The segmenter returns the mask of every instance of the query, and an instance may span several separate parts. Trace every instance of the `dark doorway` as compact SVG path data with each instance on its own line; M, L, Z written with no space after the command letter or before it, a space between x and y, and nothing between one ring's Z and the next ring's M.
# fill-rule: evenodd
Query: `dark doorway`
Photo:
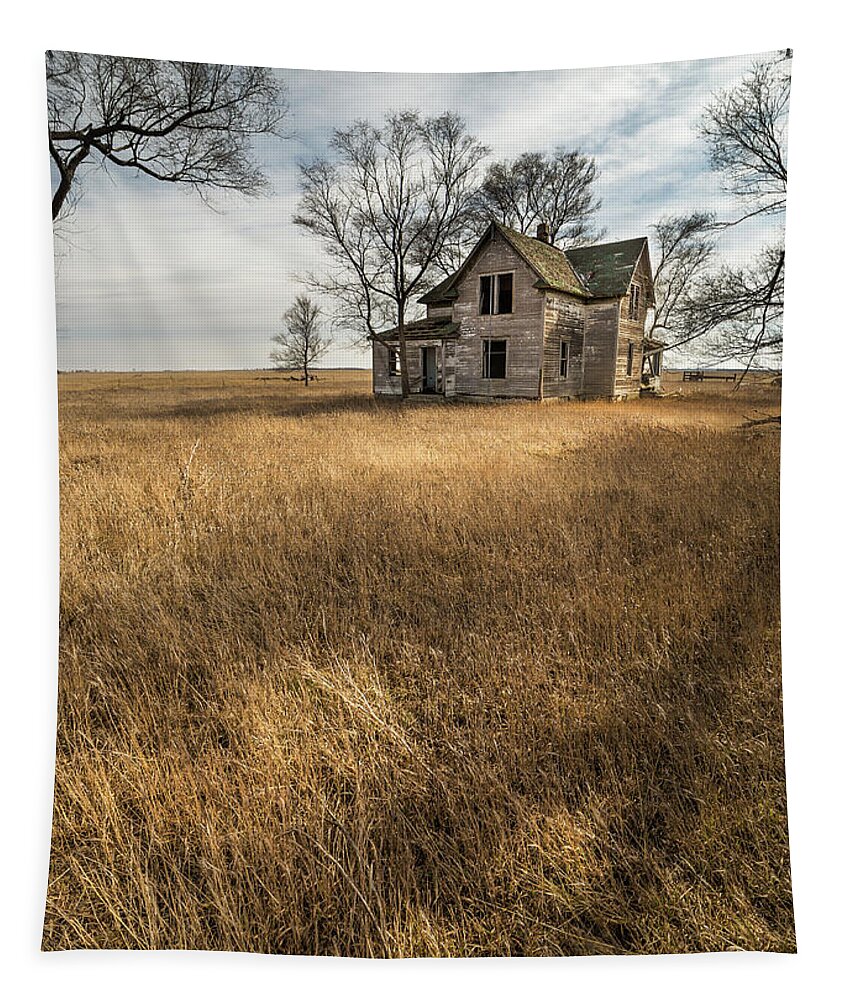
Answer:
M422 393L435 393L437 380L436 347L432 346L430 347L422 347Z

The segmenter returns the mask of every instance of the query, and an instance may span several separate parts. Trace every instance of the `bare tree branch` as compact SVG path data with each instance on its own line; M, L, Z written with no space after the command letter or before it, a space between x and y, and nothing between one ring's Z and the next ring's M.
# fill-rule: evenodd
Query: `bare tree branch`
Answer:
M782 353L782 322L784 299L784 274L785 254L781 245L764 248L754 264L746 268L723 267L713 274L704 276L690 292L683 307L685 336L670 347L677 347L702 338L701 352L713 361L720 356L744 362L747 370L754 366L760 353L775 359Z
M715 220L711 213L697 212L687 216L667 216L652 227L658 251L657 264L654 274L656 306L650 333L672 335L679 338L687 334L688 311L687 304L690 290L705 271L715 249L715 241L707 235L714 228Z
M700 122L700 133L708 144L711 166L725 176L725 189L739 198L747 209L740 217L728 221L708 220L702 232L725 231L757 217L781 215L785 212L787 174L786 147L790 85L790 49L773 58L756 63L736 87L716 95ZM782 326L785 256L781 243L765 247L750 266L734 268L727 265L710 274L702 264L693 273L682 272L685 280L671 310L678 339L671 348L693 343L711 360L734 359L743 362L745 374L758 364L761 357L775 362L782 355ZM711 243L705 234L701 240Z
M599 174L595 159L577 151L558 148L550 155L538 153L523 153L514 160L491 163L477 199L477 222L487 222L494 219L523 233L534 233L539 222L547 225L551 242L568 248L596 242L603 237L605 231L593 229L593 220L601 206L601 200L594 195L594 185Z
M53 200L53 218L57 220L69 196L80 164L92 157L139 172L161 181L187 184L199 190L214 188L257 194L266 189L268 181L253 158L250 139L259 134L278 134L287 112L283 88L270 71L262 68L148 60L49 50L46 57L47 72L49 147L57 179Z
M739 197L763 205L762 211L767 211L766 198L771 206L770 211L781 211L785 205L787 174L785 155L790 89L790 75L788 71L788 57L784 54L777 59L757 63L737 86L718 95L705 110L699 131L708 144L712 167L726 175L725 189Z

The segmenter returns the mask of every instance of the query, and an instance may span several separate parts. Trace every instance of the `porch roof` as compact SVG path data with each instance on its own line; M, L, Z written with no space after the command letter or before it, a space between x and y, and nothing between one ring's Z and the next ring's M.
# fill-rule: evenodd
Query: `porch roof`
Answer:
M404 325L406 340L420 340L453 338L458 336L460 324L450 321L445 317L433 317L413 321ZM380 334L372 336L369 339L384 342L398 340L399 327L397 326Z

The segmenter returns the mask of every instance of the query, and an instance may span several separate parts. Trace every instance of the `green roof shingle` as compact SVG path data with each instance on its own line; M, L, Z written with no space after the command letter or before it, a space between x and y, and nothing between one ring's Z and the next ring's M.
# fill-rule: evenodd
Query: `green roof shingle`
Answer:
M589 294L563 251L557 247L533 237L527 236L500 224L494 223L495 229L504 237L539 276L538 286L571 293L587 299Z
M566 256L580 276L594 298L618 297L627 294L632 276L636 265L647 242L646 236L634 239L566 250Z

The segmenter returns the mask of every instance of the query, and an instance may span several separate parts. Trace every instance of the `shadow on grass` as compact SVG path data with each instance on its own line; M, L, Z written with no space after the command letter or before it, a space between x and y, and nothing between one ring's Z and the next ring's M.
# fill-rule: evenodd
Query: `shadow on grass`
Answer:
M410 398L405 402L395 397L377 397L360 393L302 395L297 397L280 395L266 391L230 396L212 395L186 399L178 402L170 401L165 405L156 405L153 400L145 407L132 406L115 411L114 415L130 419L143 418L162 420L199 419L238 415L301 418L327 415L344 416L357 414L384 415L391 413L401 414L423 407L454 405L440 397Z

